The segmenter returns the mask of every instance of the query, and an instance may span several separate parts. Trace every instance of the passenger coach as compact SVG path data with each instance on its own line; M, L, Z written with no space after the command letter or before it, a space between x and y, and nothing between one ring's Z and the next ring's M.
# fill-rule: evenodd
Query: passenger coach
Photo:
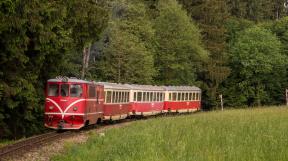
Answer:
M104 111L103 116L104 114L104 120L118 120L127 118L129 115L130 110L131 112L130 97L130 88L128 85L122 84L110 83L104 82L99 83L104 86L105 96Z
M164 90L162 87L149 85L130 85L132 97L131 98L131 102L132 110L130 113L130 115L138 115L144 116L155 115L161 113L163 109L164 103Z
M185 112L193 112L199 110L200 110L201 104L201 89L197 87L193 86L166 86L164 87L165 91L165 95L164 112L176 112L180 113Z

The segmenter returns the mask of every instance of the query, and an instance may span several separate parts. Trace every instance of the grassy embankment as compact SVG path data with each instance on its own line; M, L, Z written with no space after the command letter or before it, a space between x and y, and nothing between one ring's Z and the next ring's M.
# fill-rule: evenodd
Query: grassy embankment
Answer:
M105 132L105 137L98 134L92 134L87 143L82 145L67 145L67 154L56 156L52 160L75 160L124 161L186 161L190 160L203 161L283 161L288 160L288 108L281 107L265 108L241 110L234 110L200 113L189 115L153 119L142 121L138 121L129 126L117 129L111 129Z

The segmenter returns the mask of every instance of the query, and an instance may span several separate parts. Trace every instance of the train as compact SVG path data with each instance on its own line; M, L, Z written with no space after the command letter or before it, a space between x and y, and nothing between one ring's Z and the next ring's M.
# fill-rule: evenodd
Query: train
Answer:
M103 82L88 81L75 78L62 77L58 77L53 79L48 79L45 91L44 123L47 128L62 130L80 129L86 126L96 124L105 121L112 121L125 119L133 117L146 117L166 113L178 113L195 112L201 110L201 89L195 86L160 86L148 85L126 84Z

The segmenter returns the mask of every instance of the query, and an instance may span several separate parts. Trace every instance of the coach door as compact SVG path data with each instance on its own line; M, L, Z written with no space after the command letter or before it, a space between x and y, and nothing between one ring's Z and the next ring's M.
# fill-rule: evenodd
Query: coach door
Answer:
M103 115L103 111L104 95L104 87L100 85L96 85L96 112L100 115L102 116Z

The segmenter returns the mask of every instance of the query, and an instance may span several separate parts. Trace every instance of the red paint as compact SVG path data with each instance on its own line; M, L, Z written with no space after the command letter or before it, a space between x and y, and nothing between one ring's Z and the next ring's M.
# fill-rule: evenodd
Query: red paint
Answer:
M189 109L195 109L199 110L200 108L201 102L199 101L193 101L177 102L169 101L165 101L164 106L164 110L174 110Z
M156 112L161 112L163 109L164 102L135 102L131 103L132 105L132 111L130 111L134 113L137 112L153 112L158 111Z

